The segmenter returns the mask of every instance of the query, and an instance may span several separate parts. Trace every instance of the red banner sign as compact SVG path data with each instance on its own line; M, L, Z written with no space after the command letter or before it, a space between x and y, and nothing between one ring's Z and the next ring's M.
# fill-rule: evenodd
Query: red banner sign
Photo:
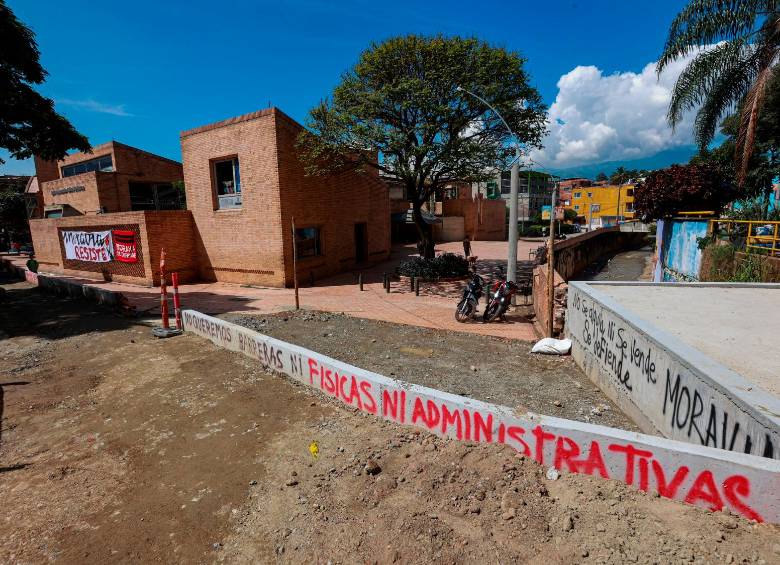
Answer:
M113 230L112 232L114 247L114 260L127 263L134 263L138 261L137 254L136 232L128 230Z

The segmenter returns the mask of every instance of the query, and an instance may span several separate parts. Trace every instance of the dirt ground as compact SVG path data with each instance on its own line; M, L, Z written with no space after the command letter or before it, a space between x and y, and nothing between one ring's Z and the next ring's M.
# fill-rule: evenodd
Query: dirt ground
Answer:
M356 318L334 313L301 311L261 316L231 314L222 317L257 331L384 375L489 402L526 409L537 413L602 424L637 431L636 425L594 385L569 356L548 356L529 353L533 343L457 332L451 332Z
M0 373L5 403L0 461L0 563L67 562L227 562L408 563L425 561L456 562L608 563L729 562L772 563L780 560L780 528L751 523L726 513L711 513L627 489L620 483L570 475L549 482L541 467L506 448L450 442L362 415L280 377L265 374L248 358L229 353L191 335L155 341L149 329L83 303L46 297L23 283L3 284L0 299ZM308 450L313 440L320 446L317 459Z

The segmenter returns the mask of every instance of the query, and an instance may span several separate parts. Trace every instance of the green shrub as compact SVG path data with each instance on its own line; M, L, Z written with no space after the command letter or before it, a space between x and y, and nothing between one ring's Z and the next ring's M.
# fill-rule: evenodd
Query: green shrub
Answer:
M450 253L445 253L430 260L417 256L411 257L403 261L399 264L398 271L401 275L418 277L424 280L435 280L441 278L459 277L467 275L469 271L469 266L468 262L464 257Z

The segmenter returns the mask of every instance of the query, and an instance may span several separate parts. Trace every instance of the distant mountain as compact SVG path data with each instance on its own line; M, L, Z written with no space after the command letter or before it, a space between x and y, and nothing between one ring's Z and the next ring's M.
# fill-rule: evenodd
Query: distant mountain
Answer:
M663 168L675 164L685 164L698 152L696 146L685 146L660 152L652 156L633 160L603 162L560 169L552 169L552 172L564 178L581 177L593 179L601 172L610 175L620 166L630 169L654 169Z

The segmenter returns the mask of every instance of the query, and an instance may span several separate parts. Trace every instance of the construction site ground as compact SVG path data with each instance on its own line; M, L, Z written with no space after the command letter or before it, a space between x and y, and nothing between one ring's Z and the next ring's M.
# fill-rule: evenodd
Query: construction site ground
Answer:
M545 469L505 448L446 441L358 413L285 379L264 373L256 362L189 335L162 340L153 339L150 328L85 303L51 298L26 284L5 282L0 297L0 377L4 397L3 430L0 451L0 562L263 562L376 563L451 562L616 563L719 562L773 563L780 559L780 529L751 523L724 512L712 513L632 490L618 482L565 474L553 482L545 477ZM427 347L450 349L446 333L442 342ZM316 459L308 448L314 440L320 448ZM473 363L481 371L488 354Z

